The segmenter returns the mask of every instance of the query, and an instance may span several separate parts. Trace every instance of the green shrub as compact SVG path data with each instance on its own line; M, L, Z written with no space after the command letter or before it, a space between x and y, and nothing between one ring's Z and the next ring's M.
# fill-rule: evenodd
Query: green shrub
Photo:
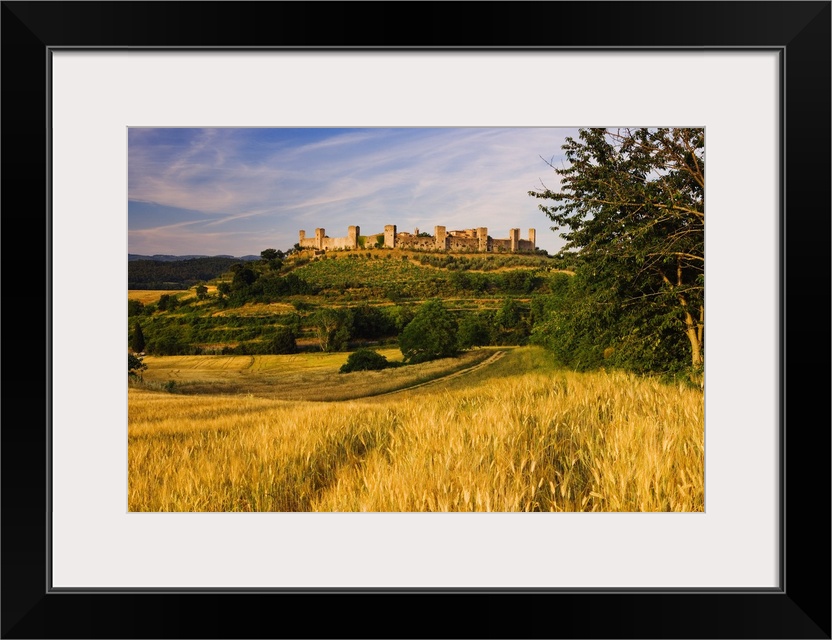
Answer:
M350 354L345 364L341 366L339 373L347 373L355 371L378 370L387 368L390 364L386 357L369 348L361 348Z
M144 304L140 300L130 299L128 302L128 317L140 315L146 313L146 309Z
M267 354L287 354L294 353L297 347L295 333L291 328L283 326L278 326L270 337L265 341Z

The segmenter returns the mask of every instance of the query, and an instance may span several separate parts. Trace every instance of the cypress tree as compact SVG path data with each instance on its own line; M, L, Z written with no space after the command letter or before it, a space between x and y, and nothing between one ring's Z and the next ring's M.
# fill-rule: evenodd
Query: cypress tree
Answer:
M137 321L134 327L134 331L132 336L131 345L132 350L136 353L140 353L144 351L145 347L145 341L142 330L140 325Z

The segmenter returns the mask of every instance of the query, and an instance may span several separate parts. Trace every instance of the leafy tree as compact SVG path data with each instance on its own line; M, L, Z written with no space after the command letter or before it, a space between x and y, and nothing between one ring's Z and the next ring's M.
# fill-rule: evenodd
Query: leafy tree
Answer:
M376 370L386 369L390 364L385 356L367 348L361 348L350 354L344 364L339 370L340 373L347 373L355 371Z
M128 353L128 377L133 378L140 377L142 371L147 370L147 365L143 363L142 359L132 354Z
M220 299L221 299L231 293L231 287L230 283L226 282L221 282L217 285L217 289Z
M659 372L673 376L689 371L689 344L684 334L678 331L678 319L671 314L640 314L619 303L621 292L615 288L615 283L600 279L591 270L579 268L576 275L570 278L567 291L549 297L540 304L545 308L538 313L544 319L535 323L531 340L552 350L557 363L578 370L585 370L605 366L622 368L641 373Z
M312 322L320 342L321 350L327 352L341 351L345 348L350 337L352 322L351 314L348 309L341 309L324 307L318 310L312 317Z
M401 333L407 325L411 322L415 315L415 312L412 307L397 305L396 306L384 308L383 311L393 326L397 334Z
M137 321L134 326L134 329L131 340L131 346L132 350L136 353L142 353L145 349L145 339L142 330L141 325Z
M556 224L552 228L568 242L563 250L580 258L587 277L582 282L581 292L587 318L610 323L603 326L607 354L623 349L630 355L621 364L651 361L645 353L668 338L671 329L688 342L687 363L697 378L704 368L704 130L700 128L653 128L619 129L582 128L577 139L568 137L563 146L567 162L563 168L551 165L560 181L560 191L544 188L529 195L553 202L539 207ZM652 367L671 368L679 363L653 361Z
M464 316L459 323L458 334L458 344L461 349L468 349L477 346L483 346L491 344L492 340L491 331L491 324L487 315L482 313L471 313Z
M316 288L306 281L293 273L290 273L285 276L281 276L274 274L269 274L264 276L257 281L255 288L260 287L262 294L271 299L292 295L308 295L317 293Z
M144 314L146 311L146 307L141 301L133 299L129 299L128 302L128 316L135 316Z
M208 287L203 284L199 284L195 289L196 295L199 300L206 300L208 292Z
M396 334L396 326L389 316L383 312L381 308L372 306L366 303L363 303L352 310L353 321L352 322L352 337L359 338L371 339L394 335Z
M506 298L496 315L495 320L500 327L506 329L515 329L522 320L522 311L519 304L513 298Z
M266 341L266 351L270 354L285 354L294 353L297 349L295 332L289 327L281 326L275 328L274 332Z
M166 311L173 310L176 308L178 301L177 296L168 294L162 294L157 303L157 309L160 311Z
M283 260L284 254L282 251L271 248L262 251L260 255L263 263L264 263L273 271L279 271L283 265Z
M457 323L454 317L442 304L440 300L434 299L426 302L419 308L412 321L407 324L399 338L399 345L406 362L413 363L423 362L439 358L458 355L459 349L457 339Z
M232 290L240 290L254 283L258 276L250 267L244 266L243 267L235 270L231 285Z

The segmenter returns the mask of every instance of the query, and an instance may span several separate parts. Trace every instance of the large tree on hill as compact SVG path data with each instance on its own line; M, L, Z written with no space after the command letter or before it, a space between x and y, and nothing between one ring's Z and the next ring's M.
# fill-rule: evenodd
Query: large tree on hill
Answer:
M578 138L567 137L563 146L567 162L561 167L550 164L560 182L558 191L545 187L528 195L551 202L540 206L567 242L563 252L576 252L594 282L586 288L588 304L594 304L599 317L613 318L628 335L609 327L610 350L628 341L632 347L634 331L642 345L656 344L657 331L674 327L688 344L690 366L697 376L704 368L704 130L700 128L653 128L619 129L588 128L579 130Z

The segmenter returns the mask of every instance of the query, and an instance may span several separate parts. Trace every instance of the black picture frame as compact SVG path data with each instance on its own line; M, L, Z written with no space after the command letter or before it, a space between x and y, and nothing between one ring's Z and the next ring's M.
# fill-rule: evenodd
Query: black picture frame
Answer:
M651 638L830 638L830 409L829 404L830 212L830 2L747 2L328 3L260 2L2 2L2 74L3 334L2 523L2 601L2 638L492 637ZM48 583L50 371L49 335L60 310L51 308L49 215L49 52L61 47L88 48L407 48L524 49L528 48L778 50L783 74L781 264L781 311L781 586L772 590L684 590L466 591L412 590L139 592L102 590L56 593ZM738 255L737 287L753 268L753 257Z

